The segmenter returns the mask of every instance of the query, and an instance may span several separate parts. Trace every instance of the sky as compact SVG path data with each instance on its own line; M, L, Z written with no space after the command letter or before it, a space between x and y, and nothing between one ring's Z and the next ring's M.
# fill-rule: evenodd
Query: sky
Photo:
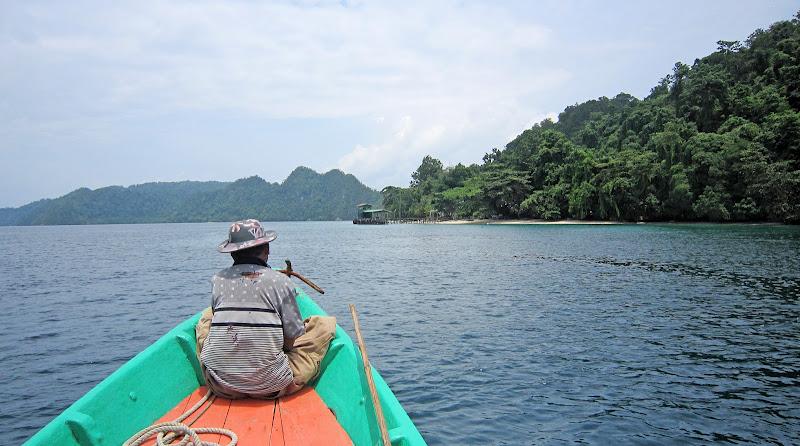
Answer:
M337 168L354 175L371 188L406 184L424 156L433 154L447 165L476 163L494 147L501 148L523 130L573 104L623 91L643 98L677 61L689 63L715 50L717 40L744 40L754 30L791 17L800 9L800 1L516 1L269 2L251 1L114 1L0 1L0 207L14 207L42 198L55 198L82 186L91 188L159 181L204 180L230 181L253 175L280 183L300 164L322 172Z

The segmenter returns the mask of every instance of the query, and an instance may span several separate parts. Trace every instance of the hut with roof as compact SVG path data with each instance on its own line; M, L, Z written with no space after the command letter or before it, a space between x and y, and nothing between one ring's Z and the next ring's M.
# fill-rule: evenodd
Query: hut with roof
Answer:
M373 209L371 204L363 203L357 205L357 216L353 221L354 224L387 224L389 211L383 209Z

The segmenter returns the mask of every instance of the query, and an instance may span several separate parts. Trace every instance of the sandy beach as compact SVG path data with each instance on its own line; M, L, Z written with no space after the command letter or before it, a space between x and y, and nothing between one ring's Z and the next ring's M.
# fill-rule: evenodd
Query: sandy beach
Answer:
M610 221L605 221L565 220L521 219L497 220L491 219L477 219L473 220L449 220L429 223L431 224L449 224L453 225L470 224L479 224L516 225L603 225L630 224L630 223Z

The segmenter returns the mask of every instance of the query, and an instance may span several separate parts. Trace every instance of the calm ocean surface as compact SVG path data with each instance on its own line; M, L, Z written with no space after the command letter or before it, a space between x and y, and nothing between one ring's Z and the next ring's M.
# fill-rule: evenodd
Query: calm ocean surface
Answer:
M352 334L347 303L357 304L370 357L430 444L702 444L717 441L760 444L800 444L800 227L730 225L494 226L396 225L375 227L329 222L267 224L279 232L270 263L277 267L285 258L327 290L324 296L308 293ZM0 444L19 444L118 367L177 324L209 304L209 276L229 264L229 257L215 252L214 248L226 235L227 223L38 227L0 227L0 293L2 301L0 348Z

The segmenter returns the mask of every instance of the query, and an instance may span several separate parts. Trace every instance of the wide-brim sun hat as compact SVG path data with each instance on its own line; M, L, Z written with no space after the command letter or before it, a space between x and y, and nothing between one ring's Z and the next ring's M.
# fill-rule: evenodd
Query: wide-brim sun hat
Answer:
M277 238L277 233L273 230L264 230L258 220L252 219L237 221L230 226L228 239L218 245L217 250L222 253L229 253L268 243Z

